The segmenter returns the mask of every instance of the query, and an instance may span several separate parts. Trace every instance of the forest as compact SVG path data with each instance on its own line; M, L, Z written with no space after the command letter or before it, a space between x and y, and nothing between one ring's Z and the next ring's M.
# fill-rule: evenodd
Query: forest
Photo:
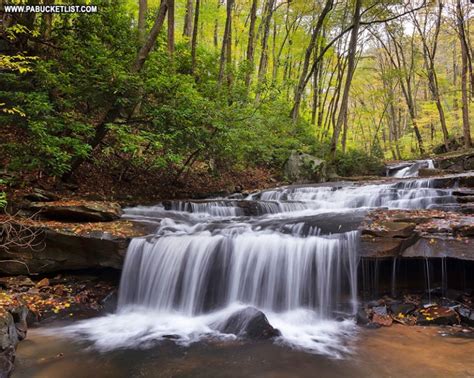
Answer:
M474 151L470 114L474 111L474 42L472 0L0 0L0 378L17 377L315 377L474 377Z
M333 175L347 176L379 173L382 160L412 159L472 146L469 113L474 93L472 33L469 28L470 5L462 0L436 1L300 1L254 0L250 1L186 0L98 1L98 13L73 13L67 14L3 13L1 35L0 101L2 184L6 188L12 183L46 181L52 183L78 181L110 193L112 186L135 188L137 180L146 184L149 178L177 189L191 179L201 188L231 181L254 182L273 176L281 177L281 168L292 151L303 151L328 161Z

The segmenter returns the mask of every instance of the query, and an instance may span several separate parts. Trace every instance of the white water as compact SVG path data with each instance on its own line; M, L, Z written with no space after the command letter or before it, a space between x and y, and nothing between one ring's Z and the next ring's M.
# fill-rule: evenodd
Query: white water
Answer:
M393 175L392 176L396 178L418 177L419 171L420 168L424 168L433 169L435 168L433 160L429 159L427 160L420 160L413 162L413 164L409 166L395 171Z
M347 342L355 332L355 326L351 318L357 307L358 232L354 231L340 232L341 228L355 219L353 230L357 227L357 209L375 207L406 208L425 208L434 204L452 201L451 191L433 188L430 180L401 181L393 184L335 187L289 187L266 191L249 197L247 202L219 200L206 203L180 202L166 206L128 208L125 216L159 225L155 233L149 237L134 239L128 249L120 286L119 307L116 314L81 322L61 330L65 334L89 340L99 350L106 351L118 348L144 348L160 340L172 338L177 344L188 345L204 338L233 339L237 336L220 332L218 327L235 312L248 306L256 307L264 312L271 324L283 334L275 342L312 352L339 358L349 352ZM245 205L253 205L261 216L245 217Z

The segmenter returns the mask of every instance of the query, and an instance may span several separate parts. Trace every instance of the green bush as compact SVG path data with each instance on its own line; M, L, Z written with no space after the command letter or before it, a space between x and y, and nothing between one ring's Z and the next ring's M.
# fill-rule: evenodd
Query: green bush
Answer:
M335 163L337 174L344 176L374 175L378 175L382 173L384 168L383 160L375 154L371 155L366 154L364 151L351 149L344 154L339 154L336 158Z

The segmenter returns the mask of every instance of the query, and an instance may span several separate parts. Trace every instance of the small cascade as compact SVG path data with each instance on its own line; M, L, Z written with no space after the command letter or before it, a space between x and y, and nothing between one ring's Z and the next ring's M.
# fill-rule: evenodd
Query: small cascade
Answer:
M429 208L430 206L442 203L455 203L451 190L434 188L432 180L414 180L397 182L392 184L378 184L358 186L331 187L327 186L309 187L287 187L262 192L250 196L249 199L260 199L264 201L299 201L305 203L307 207L315 210L320 209L350 209L367 207L371 208L380 207L407 209Z
M232 202L224 201L197 202L183 201L170 201L171 205L169 210L175 211L197 213L205 213L214 216L219 216L223 217L228 216L238 216L244 214L242 209L236 206Z
M418 160L408 164L405 163L401 165L389 166L387 169L387 176L391 176L397 178L405 178L418 177L420 168L435 169L434 162L431 158L426 160Z

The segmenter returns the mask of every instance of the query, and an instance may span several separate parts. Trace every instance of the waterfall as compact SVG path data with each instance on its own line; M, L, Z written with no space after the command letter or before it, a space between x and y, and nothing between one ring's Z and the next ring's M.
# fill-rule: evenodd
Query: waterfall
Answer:
M407 209L425 208L454 201L450 190L436 188L432 180L405 180L389 183L288 186L256 193L243 200L221 198L204 201L165 201L161 204L125 209L125 218L148 223L156 229L149 236L132 239L128 249L121 279L117 312L102 318L93 319L68 327L64 332L84 337L101 350L120 348L140 348L164 339L185 345L207 338L237 338L236 334L222 333L216 325L224 322L236 312L250 306L264 312L271 325L279 329L282 335L275 341L310 352L340 357L347 353L347 340L355 331L353 316L357 309L358 227L368 209L381 207ZM376 261L373 286L363 277L362 286L376 287L379 267ZM396 274L396 261L393 262L393 278ZM371 267L362 265L364 272Z
M269 311L289 311L304 307L315 309L321 318L329 318L333 311L344 310L354 313L356 304L357 235L356 231L325 237L319 236L299 237L272 232L246 232L233 235L216 235L206 232L190 235L170 235L151 240L143 238L133 240L129 248L120 290L119 310L134 305L160 311L176 311L188 315L197 315L238 302L248 304ZM346 300L347 308L341 308Z

